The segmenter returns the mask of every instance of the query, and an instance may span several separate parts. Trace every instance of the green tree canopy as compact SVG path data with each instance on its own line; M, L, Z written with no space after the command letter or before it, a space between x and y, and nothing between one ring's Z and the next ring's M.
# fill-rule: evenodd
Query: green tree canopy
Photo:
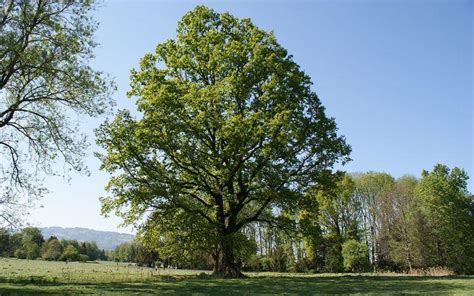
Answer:
M414 176L405 175L397 180L390 190L386 192L382 209L384 216L382 228L382 232L388 237L389 252L389 256L392 261L403 270L411 271L413 267L418 267L423 266L423 253L423 242L426 238L423 233L424 223L419 211L419 204L414 192L418 182Z
M57 238L52 238L45 242L44 245L43 249L42 258L45 260L57 260L61 257L63 250L62 244L60 242Z
M73 261L78 259L79 258L79 254L75 246L69 244L65 247L61 256L61 260L66 261Z
M447 266L454 269L457 273L474 273L474 202L473 195L468 192L467 187L468 174L463 170L458 168L449 169L446 165L436 164L431 172L427 171L423 171L421 179L416 188L415 192L420 201L421 210L429 227L429 233L427 245L429 251L432 256L432 264L440 266Z
M22 230L22 244L25 245L31 243L41 246L44 241L44 238L39 228L33 227L27 227Z
M26 195L31 198L40 196L45 192L40 183L42 173L50 174L63 173L53 168L52 164L59 160L65 161L65 173L70 169L83 172L84 168L81 160L87 143L77 128L76 115L97 116L105 112L111 105L109 93L114 88L102 73L94 70L87 63L93 56L93 50L96 45L92 38L97 24L92 20L90 12L94 7L92 0L79 1L73 0L58 1L40 0L26 0L10 1L0 1L0 196L0 217L9 224L17 224L19 204L18 198Z
M113 121L105 123L97 132L98 142L106 151L101 156L102 168L113 175L107 187L111 195L102 199L103 213L115 212L124 218L126 223L134 223L143 235L159 232L156 240L172 232L174 244L194 238L204 240L215 258L215 272L230 277L241 275L234 253L234 246L238 245L237 235L244 225L257 221L268 221L264 214L271 207L292 208L303 198L302 192L329 173L334 163L347 161L350 148L338 134L334 119L328 118L318 97L311 89L311 81L272 34L259 29L248 19L240 20L227 13L221 14L199 5L192 11L184 15L178 25L176 38L159 44L154 53L145 54L138 70L132 70L130 95L138 98L137 105L142 117L134 118L126 111L121 111ZM179 247L195 246L191 242Z
M22 230L22 247L23 249L26 253L26 258L31 259L35 259L40 256L40 253L41 247L44 241L43 235L39 229L34 227L27 227Z
M367 270L369 265L368 256L368 248L366 244L357 241L353 239L350 239L343 243L342 248L342 254L344 267L346 271L350 271L354 272L355 271L359 272Z
M360 209L359 204L355 197L355 183L350 175L345 173L336 175L333 185L316 188L315 196L319 206L319 215L318 220L321 226L327 231L329 235L333 236L342 243L342 239L356 239L358 236L358 221L357 221Z
M392 188L395 179L389 174L382 172L368 172L355 177L356 183L356 193L361 209L361 214L362 218L360 222L363 228L363 232L369 248L370 257L370 262L375 270L378 265L384 260L383 255L383 250L379 247L381 246L380 239L382 231L381 227L383 217L382 210L385 194Z
M0 256L8 257L10 246L10 234L6 229L2 228L0 228Z

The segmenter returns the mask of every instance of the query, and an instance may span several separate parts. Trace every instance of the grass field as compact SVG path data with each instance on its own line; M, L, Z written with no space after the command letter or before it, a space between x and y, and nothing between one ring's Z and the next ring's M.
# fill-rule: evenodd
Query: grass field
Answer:
M245 279L231 280L217 279L210 276L208 272L201 271L153 269L149 268L142 268L126 264L117 265L111 262L89 263L72 263L36 261L1 258L0 263L0 295L41 295L54 294L71 295L82 294L125 295L133 294L137 295L150 294L199 294L203 295L212 294L217 295L240 294L252 295L259 294L371 294L375 295L384 294L413 294L417 293L432 294L441 294L474 295L474 277L425 277L396 275L356 274L306 274L284 273L248 273L249 278Z

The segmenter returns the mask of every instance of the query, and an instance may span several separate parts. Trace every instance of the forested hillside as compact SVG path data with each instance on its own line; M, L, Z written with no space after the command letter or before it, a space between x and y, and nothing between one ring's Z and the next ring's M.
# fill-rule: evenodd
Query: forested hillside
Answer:
M91 229L75 227L74 228L60 227L52 227L44 227L40 228L41 231L44 237L54 236L60 239L83 241L95 241L100 249L111 250L113 249L122 243L132 241L135 235L108 231L100 231Z

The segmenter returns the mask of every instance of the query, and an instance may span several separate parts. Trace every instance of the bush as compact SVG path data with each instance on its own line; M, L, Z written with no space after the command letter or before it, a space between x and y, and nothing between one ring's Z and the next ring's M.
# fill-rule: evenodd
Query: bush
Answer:
M327 253L326 253L324 262L325 262L324 266L324 270L327 272L342 272L343 270L343 258L341 254L341 245L338 243L334 243L327 249Z
M283 247L279 246L277 246L273 251L270 257L270 262L271 266L270 267L271 271L282 272L286 272L288 268L289 258L289 257L286 251Z
M78 254L79 256L77 249L72 245L67 245L64 249L63 253L61 256L61 260L64 261L74 261L78 259Z
M14 256L19 259L26 259L27 255L26 251L24 249L20 248L21 249L18 249L14 252Z
M88 256L84 254L79 254L78 257L78 261L83 262L85 262L89 260L89 256Z
M62 251L62 246L60 242L56 239L52 239L45 243L44 247L44 251L41 257L45 260L57 260L61 257Z
M446 267L431 267L429 268L413 269L408 273L410 274L420 276L451 276L456 274L453 270Z
M9 247L10 236L9 232L5 229L4 228L0 228L0 256L3 257L8 257L8 254L10 246Z
M271 258L270 260L269 256L261 256L259 261L260 261L261 270L259 271L272 271L271 266L272 266L271 262Z
M29 243L26 247L26 255L27 259L33 260L38 258L40 255L40 246L39 246L35 243Z
M294 267L294 271L299 273L302 272L307 272L308 270L308 265L306 261L307 260L301 259L296 261Z
M260 271L262 270L261 259L259 255L253 255L246 259L243 264L242 269L245 271Z
M368 258L368 250L367 246L363 243L352 239L345 242L342 246L342 254L344 267L346 271L359 272L367 270L369 265Z

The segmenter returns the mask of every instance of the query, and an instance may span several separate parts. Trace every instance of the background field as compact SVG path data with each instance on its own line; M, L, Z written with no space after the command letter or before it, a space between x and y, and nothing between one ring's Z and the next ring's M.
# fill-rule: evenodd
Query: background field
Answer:
M228 280L212 278L207 271L197 271L143 268L125 264L118 264L110 262L88 263L72 263L23 260L1 258L0 263L0 295L79 294L134 294L138 295L158 293L165 294L213 294L217 295L228 294L275 294L279 293L292 294L318 294L322 293L339 294L359 293L378 294L384 293L389 294L423 293L472 295L474 291L474 277L426 277L401 275L359 274L306 274L284 273L248 273L249 279Z

